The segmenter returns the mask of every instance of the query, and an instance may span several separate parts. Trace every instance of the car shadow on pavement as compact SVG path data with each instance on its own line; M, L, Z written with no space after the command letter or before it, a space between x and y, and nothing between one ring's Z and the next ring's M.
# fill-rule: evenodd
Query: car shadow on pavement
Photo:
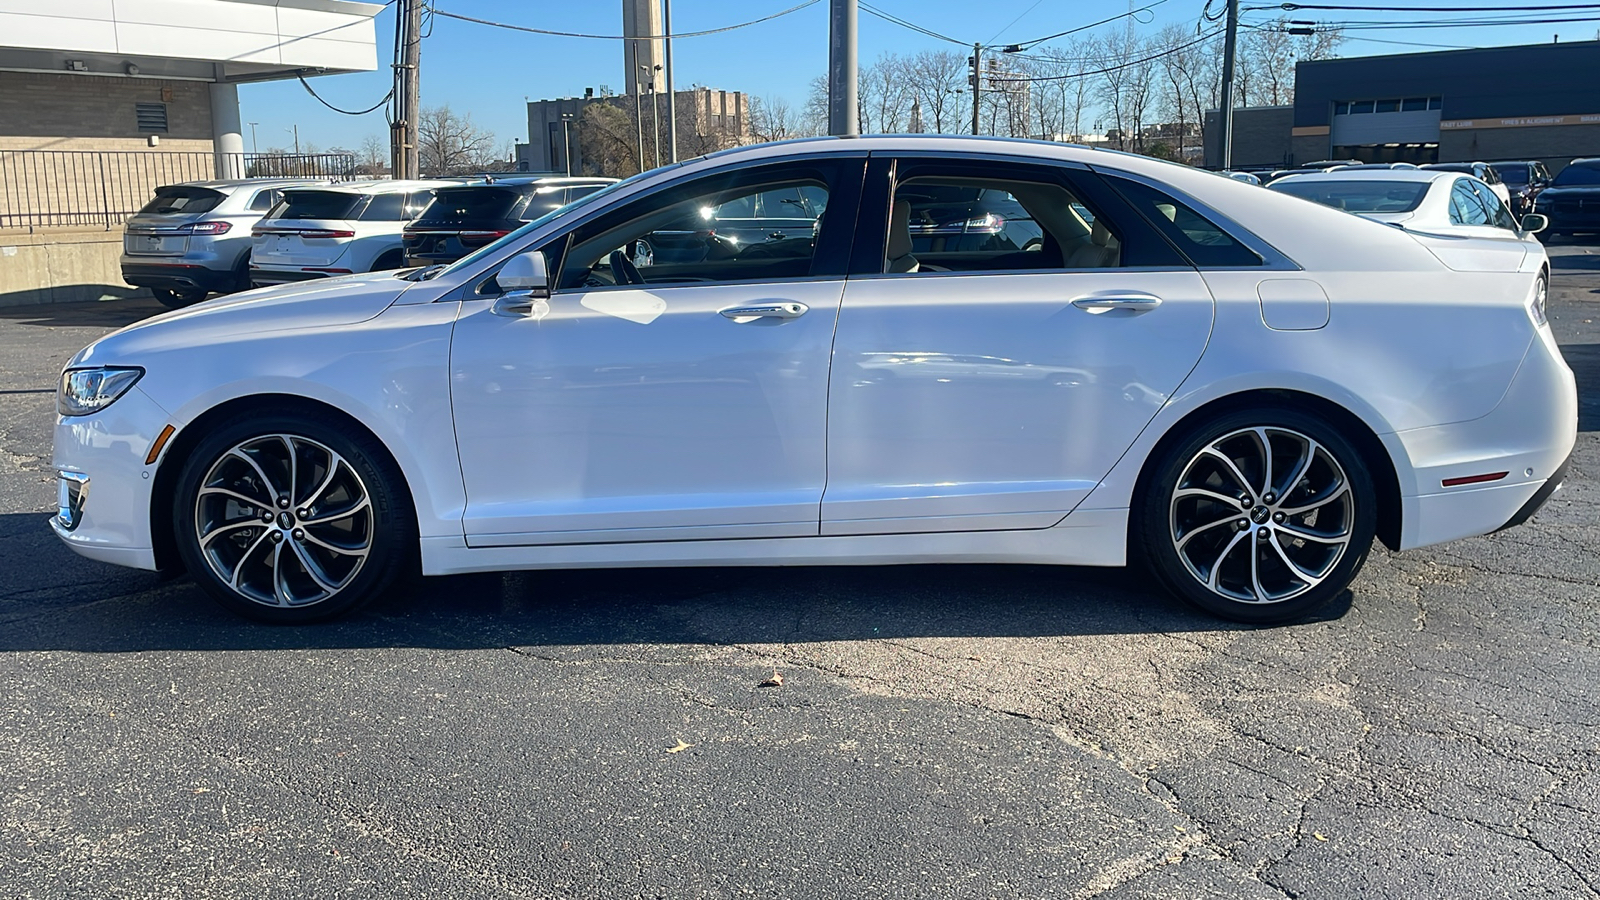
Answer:
M306 627L270 627L243 620L213 603L188 577L165 581L153 573L119 568L79 558L54 538L42 513L0 515L0 652L30 651L133 652L148 650L280 650L420 646L439 649L656 644L745 645L924 637L1020 637L1211 631L1245 628L1187 609L1148 582L1142 573L1122 569L1005 565L620 569L541 571L421 579L342 620ZM1352 599L1347 591L1316 619L1336 619L1347 613Z
M16 321L21 324L56 327L122 327L167 311L165 306L141 289L138 294L130 297L97 301L4 305L6 294L0 294L0 319Z
M1561 346L1561 351L1576 379L1579 404L1579 415L1578 430L1583 432L1600 430L1600 344L1567 344Z

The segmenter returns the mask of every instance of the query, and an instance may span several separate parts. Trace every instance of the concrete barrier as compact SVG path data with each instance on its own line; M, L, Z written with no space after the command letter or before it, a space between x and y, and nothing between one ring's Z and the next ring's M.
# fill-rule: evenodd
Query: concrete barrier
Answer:
M122 283L118 258L121 254L122 228L109 231L102 228L80 228L42 229L33 233L0 231L0 307L33 304L116 299L137 296L148 296L148 292Z

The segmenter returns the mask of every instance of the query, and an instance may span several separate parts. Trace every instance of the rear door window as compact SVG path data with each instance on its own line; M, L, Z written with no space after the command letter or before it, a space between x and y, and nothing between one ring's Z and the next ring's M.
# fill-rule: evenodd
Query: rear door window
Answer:
M257 192L247 208L254 211L268 210L282 198L282 191L278 189L267 189Z
M214 208L223 200L225 195L217 191L201 187L179 185L156 188L155 197L138 211L143 214L175 215L204 213Z

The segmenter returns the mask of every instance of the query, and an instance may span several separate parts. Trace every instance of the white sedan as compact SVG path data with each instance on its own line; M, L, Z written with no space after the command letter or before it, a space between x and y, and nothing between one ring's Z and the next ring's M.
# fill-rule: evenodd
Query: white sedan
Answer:
M1216 614L1254 623L1299 618L1346 590L1376 537L1399 551L1492 531L1528 519L1560 484L1576 435L1576 386L1545 321L1543 255L1488 272L1447 251L1449 239L1414 234L1175 164L1062 145L934 136L812 140L742 148L647 172L556 211L445 268L352 276L245 293L148 320L96 341L69 361L61 380L54 458L61 500L52 528L80 554L141 569L184 569L227 607L272 622L302 622L342 613L414 571L431 574L556 567L1000 562L1149 567L1179 597ZM913 246L909 196L979 197L1001 191L1044 235L1027 249L981 243ZM739 199L794 186L828 198L813 229L733 246L692 223ZM680 254L639 254L670 239ZM983 210L938 209L951 222Z

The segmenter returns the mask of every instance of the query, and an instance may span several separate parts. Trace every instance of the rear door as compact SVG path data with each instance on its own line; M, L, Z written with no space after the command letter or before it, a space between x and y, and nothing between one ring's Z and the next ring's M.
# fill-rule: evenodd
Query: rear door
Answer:
M1094 488L1194 366L1208 341L1213 317L1213 300L1202 278L1155 226L1087 169L1022 163L874 157L867 191L879 201L863 203L861 234L840 314L829 393L828 482L822 506L823 535L1042 528L1056 524ZM1005 241L916 253L909 233L914 210L956 195L1015 205L1040 226L1041 238L1028 249L1014 249Z

